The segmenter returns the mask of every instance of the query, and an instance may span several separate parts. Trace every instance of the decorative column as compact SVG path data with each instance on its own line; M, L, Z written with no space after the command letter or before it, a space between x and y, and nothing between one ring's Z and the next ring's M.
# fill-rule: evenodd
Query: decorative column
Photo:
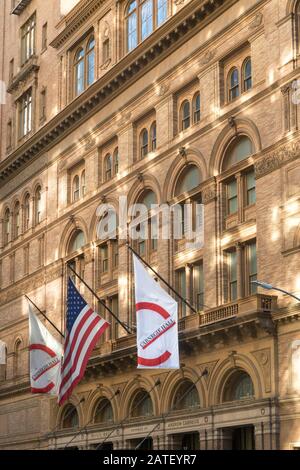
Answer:
M242 263L242 259L243 245L239 242L235 244L237 256L236 255L237 263L237 298L240 299L243 297L244 289L243 274Z
M219 291L218 286L218 270L220 267L220 261L218 258L217 250L216 219L217 191L215 178L213 177L206 181L206 183L202 191L202 202L204 205L204 239L203 262L203 269L205 274L204 279L204 304L212 308L218 304Z

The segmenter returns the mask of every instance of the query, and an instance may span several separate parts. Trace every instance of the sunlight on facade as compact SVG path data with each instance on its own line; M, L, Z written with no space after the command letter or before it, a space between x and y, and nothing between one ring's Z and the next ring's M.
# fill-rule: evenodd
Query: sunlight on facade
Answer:
M77 3L79 3L80 0L60 0L60 10L62 15L67 15L71 10L71 9L75 7Z
M292 49L288 49L288 50L284 52L282 59L282 61L281 65L283 66L290 62L292 60L293 56L293 54Z
M286 225L288 229L289 230L299 226L300 222L300 216L297 217L293 216L295 217L291 217L286 221Z
M269 71L268 76L268 84L271 85L275 80L275 72L273 68L272 67Z
M289 202L285 207L286 213L290 215L295 214L299 209L299 202L297 201L291 201L293 202Z

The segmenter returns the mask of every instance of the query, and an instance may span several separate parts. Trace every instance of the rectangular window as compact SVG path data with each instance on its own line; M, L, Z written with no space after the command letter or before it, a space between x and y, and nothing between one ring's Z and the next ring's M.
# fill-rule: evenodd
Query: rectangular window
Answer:
M233 252L228 253L228 268L229 274L228 278L229 282L229 292L230 300L232 301L237 299L237 255L236 251L231 251Z
M255 204L256 202L256 186L255 175L254 171L252 171L246 174L246 184L247 196L246 201L247 199L247 205Z
M256 242L253 242L247 246L248 256L248 260L249 290L250 294L255 294L257 291L257 287L254 283L253 285L252 282L257 280L257 259L256 246Z
M35 13L25 24L21 29L21 61L22 65L32 56L35 54L35 38L36 22Z
M119 311L118 296L116 295L111 298L111 309L117 318L119 317ZM117 321L114 320L114 339L117 339L119 335L119 328L118 330L119 325Z
M46 50L47 48L47 31L48 27L47 23L45 23L42 28L42 51Z
M21 138L27 135L32 129L32 91L31 89L25 93L20 99L18 103L19 111L19 138Z
M12 145L12 122L10 119L7 124L7 149L11 149Z
M151 251L155 251L157 250L158 240L158 216L154 216L150 219L149 224L150 222L150 235L151 247Z
M145 0L141 8L141 32L142 40L143 40L151 34L153 30L153 4L152 0Z
M40 121L44 121L46 118L46 88L43 88L40 94Z
M117 268L118 266L118 241L116 240L112 242L112 254L113 268Z
M103 273L107 273L108 271L108 246L109 245L105 244L100 247L101 266L101 272Z
M227 215L229 215L237 212L238 207L237 186L237 180L235 179L228 183L227 183L226 187L227 193Z
M14 59L11 59L9 65L9 82L12 82L14 75Z
M193 266L193 292L194 304L196 307L198 311L202 311L204 306L204 282L203 263L200 263Z
M185 299L186 297L186 275L184 267L183 269L177 270L176 273L176 287L179 294ZM179 312L182 318L186 315L186 304L180 300L179 305Z

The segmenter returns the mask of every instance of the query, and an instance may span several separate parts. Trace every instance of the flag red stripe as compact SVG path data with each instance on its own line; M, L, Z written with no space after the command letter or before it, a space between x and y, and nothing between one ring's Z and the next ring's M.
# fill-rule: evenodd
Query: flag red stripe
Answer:
M46 386L43 388L37 388L31 387L31 392L34 393L47 393L53 389L55 385L54 384L52 381L51 383L50 383Z
M67 390L62 397L59 398L59 405L62 405L66 399L70 396L73 390L81 379L83 377L87 363L91 353L97 342L100 337L109 325L109 323L105 322L102 326L95 334L95 335L91 341L90 345L83 359L80 371L79 370L79 375L72 382ZM101 317L99 317L100 319L101 321Z
M147 358L138 357L138 364L148 367L154 367L159 365L165 362L171 357L171 353L168 351L167 351L158 357L153 359L145 359Z
M165 319L168 319L170 316L170 314L162 307L154 303L148 302L140 302L136 304L136 311L143 310L150 310L154 311L159 314Z
M51 356L51 357L55 357L57 354L51 349L45 345L43 344L32 344L29 346L29 350L41 350L45 352Z
M76 341L84 324L93 313L94 313L92 309L89 309L83 316L77 326L74 335L72 336L70 348L69 352L66 358L64 358L62 369L62 371L64 370L71 357L73 349L76 343ZM68 347L65 347L65 351L66 349ZM68 337L71 338L71 335Z
M83 347L87 339L91 332L101 320L102 319L98 316L93 320L85 332L81 339L76 352L75 358L71 358L72 362L72 366L64 376L64 372L62 375L62 379L60 387L62 389L65 384L69 379L74 372L75 372L80 355ZM72 349L71 353L73 351L73 347ZM72 343L73 345L73 340Z

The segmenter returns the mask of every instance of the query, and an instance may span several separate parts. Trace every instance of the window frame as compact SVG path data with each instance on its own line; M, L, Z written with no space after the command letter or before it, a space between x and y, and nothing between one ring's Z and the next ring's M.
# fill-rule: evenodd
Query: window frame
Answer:
M37 24L36 19L36 13L34 12L30 17L21 27L21 66L23 66L27 63L30 58L34 56L36 51L36 28Z
M72 56L72 71L73 83L72 87L73 93L74 98L77 98L97 80L97 68L96 41L96 37L94 31L88 33L85 39L80 42L73 51ZM82 90L79 90L78 86L77 69L80 64L83 64L82 81ZM93 79L90 83L89 78L90 70L89 61L92 54L93 56ZM79 57L79 55L82 51L83 53L82 57ZM89 47L91 43L93 43L93 47Z
M240 72L238 67L237 66L233 66L228 73L227 84L227 92L228 94L227 99L229 103L230 103L236 100L241 96L241 92L240 87L241 86L240 81ZM232 85L232 79L234 72L237 72L237 78L238 80L236 85ZM233 90L237 90L237 95L233 96Z

